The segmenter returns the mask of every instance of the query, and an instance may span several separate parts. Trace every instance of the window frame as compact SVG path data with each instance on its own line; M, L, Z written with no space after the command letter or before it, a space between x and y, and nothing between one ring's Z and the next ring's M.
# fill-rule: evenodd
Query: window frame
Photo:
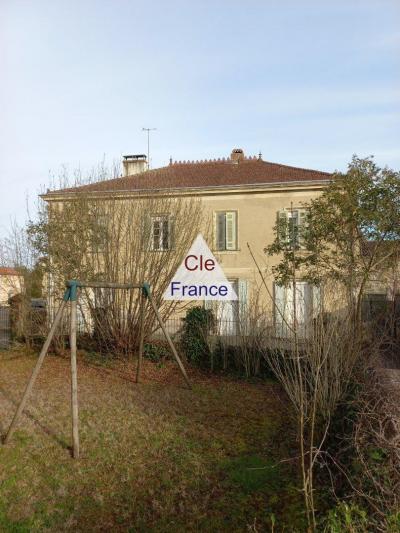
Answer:
M108 232L108 217L107 213L90 213L94 218L94 223L90 230L90 242L89 249L92 254L104 254L107 248Z
M300 338L308 338L312 329L313 320L323 312L324 308L324 288L323 284L315 284L303 279L300 279L296 281L296 291L297 305L295 309L293 294L293 286L291 282L286 285L281 285L275 281L273 283L273 312L274 330L276 338L287 338L293 324L297 320L297 333ZM303 313L302 320L299 320L297 313ZM304 288L299 291L300 286Z
M278 232L277 230L278 239L283 241L284 244L292 249L298 250L305 249L301 233L302 229L307 227L307 220L306 218L308 210L306 207L299 206L301 207L292 207L279 209L277 213L277 224ZM281 224L282 213L285 213L285 235L282 235L280 224ZM296 217L296 224L295 226L296 230L295 237L293 240L291 235L292 231L291 222Z
M239 232L238 230L239 214L238 210L232 209L222 209L214 211L214 250L218 252L233 252L239 250ZM227 214L234 214L234 243L233 247L228 248L227 227ZM224 244L224 248L219 248L218 227L218 217L223 214L225 215L224 220L225 227Z
M172 249L172 218L170 214L150 214L150 235L149 250L157 252L163 252L168 251ZM155 246L154 223L157 222L161 222L159 230L158 243L157 247ZM165 246L164 225L165 222L167 222L168 229L167 238L167 243Z

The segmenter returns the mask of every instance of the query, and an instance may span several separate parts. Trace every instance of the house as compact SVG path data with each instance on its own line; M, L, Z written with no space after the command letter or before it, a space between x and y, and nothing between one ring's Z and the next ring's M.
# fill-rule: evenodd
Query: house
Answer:
M139 197L163 194L201 198L204 211L210 216L213 225L210 246L239 296L239 302L231 302L218 312L220 320L224 322L226 333L234 333L236 319L240 308L244 308L249 300L257 278L255 266L248 249L247 242L258 255L274 240L274 227L278 220L286 219L292 226L301 226L304 220L303 204L320 195L333 176L326 172L300 168L264 161L260 155L247 157L242 149L235 148L227 158L197 161L170 161L168 166L147 171L146 155L125 156L123 163L124 173L121 177L73 188L49 192L42 197L50 205L64 202L82 193L92 198L106 200L110 198L134 202ZM171 218L169 213L150 215L152 251L164 251L170 246ZM292 288L275 287L272 275L268 275L269 291L283 312L276 317L277 327L281 327L279 316L285 316L289 321L293 319L291 307L293 301ZM305 316L312 316L318 297L314 288L299 282L298 287L304 303L297 311L301 315L294 318L300 323L305 322ZM277 258L268 258L271 267Z
M23 291L24 283L23 277L16 269L8 267L0 267L0 306L4 306L9 304L9 299Z

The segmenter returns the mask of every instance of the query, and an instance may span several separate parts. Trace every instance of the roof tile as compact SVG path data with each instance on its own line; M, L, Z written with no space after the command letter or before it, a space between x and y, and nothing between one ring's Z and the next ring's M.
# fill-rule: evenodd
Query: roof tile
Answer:
M237 163L231 159L212 161L173 163L168 166L143 172L135 175L111 179L82 186L54 191L56 193L83 192L109 192L169 189L192 188L223 187L246 185L269 184L287 182L316 181L329 180L333 174L325 172L288 166L264 161L259 159L247 158Z
M21 274L15 269L11 267L0 267L0 276L20 276Z

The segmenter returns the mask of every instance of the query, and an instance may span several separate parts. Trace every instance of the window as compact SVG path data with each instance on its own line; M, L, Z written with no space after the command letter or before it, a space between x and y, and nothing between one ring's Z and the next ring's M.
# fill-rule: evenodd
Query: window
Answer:
M363 295L362 304L362 317L364 321L375 321L377 327L379 319L382 321L387 314L390 303L386 293L376 292L374 293L370 292Z
M306 227L307 221L307 211L304 209L293 209L292 208L280 210L278 213L277 228L278 226L278 236L280 241L286 244L291 248L302 248L303 233Z
M205 300L204 305L206 309L213 309L216 320L216 327L219 335L237 335L240 330L243 334L246 330L246 314L248 299L248 282L244 279L229 279L228 280L231 284L238 297L238 300L228 301L217 301Z
M171 249L171 218L167 215L163 215L159 216L151 216L151 249L155 251L165 251Z
M91 249L92 253L104 253L106 250L108 235L108 220L106 214L95 213L93 216L93 221L90 229L91 231Z
M218 251L233 250L237 250L237 211L227 211L225 212L215 212L215 217L216 248Z

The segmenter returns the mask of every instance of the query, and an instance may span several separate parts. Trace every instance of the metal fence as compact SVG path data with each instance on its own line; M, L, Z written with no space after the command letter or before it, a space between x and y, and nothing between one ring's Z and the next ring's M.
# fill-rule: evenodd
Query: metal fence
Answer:
M5 349L9 348L11 340L11 335L10 312L10 308L7 306L0 306L0 349Z
M211 344L220 342L224 345L239 346L258 338L263 338L264 342L268 340L273 346L280 342L289 343L293 336L293 325L282 321L274 321L273 315L264 315L255 320L250 317L239 319L229 319L218 317L213 317L213 324L208 333L207 337ZM78 306L77 326L79 335L93 335L96 322L88 308L83 305ZM166 330L174 340L178 341L183 332L184 324L184 317L170 317L165 322ZM311 321L296 324L297 338L300 342L305 342L312 336L314 325ZM69 336L69 308L66 308L58 333L64 336ZM157 329L150 335L150 340L164 340L164 335L161 329ZM130 318L121 311L120 319L122 325L126 319L128 323Z
M261 323L247 323L243 320L230 320L218 318L214 319L213 327L210 329L208 337L212 342L218 341L225 345L238 346L252 339L258 338L269 339L275 347L277 342L283 341L287 344L293 337L293 325L282 323L275 324L272 317L267 318ZM169 334L178 340L182 333L184 322L183 318L171 318L166 320L166 327ZM300 342L305 342L312 337L315 325L311 322L305 323L296 324L297 338ZM157 330L152 337L157 339L163 337L161 330Z
M213 325L208 332L208 338L213 342L219 341L225 344L235 346L239 345L244 339L255 335L255 331L248 327L241 320L214 319ZM178 341L183 331L184 321L183 318L171 318L166 320L166 328L169 334ZM155 339L159 339L163 338L163 334L161 330L158 330L153 333L152 338Z

